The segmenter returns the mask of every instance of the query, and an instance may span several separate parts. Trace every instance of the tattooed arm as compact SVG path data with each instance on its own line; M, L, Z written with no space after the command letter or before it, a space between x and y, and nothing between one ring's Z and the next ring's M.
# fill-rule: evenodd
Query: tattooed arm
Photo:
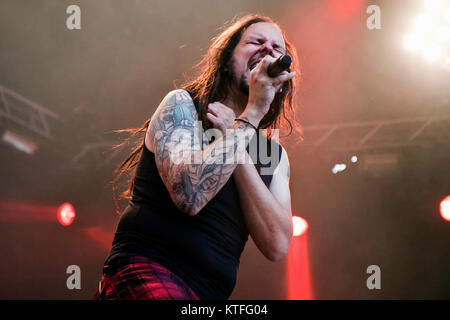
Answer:
M206 140L203 134L201 138L196 131L196 122L199 118L193 102L189 94L183 90L173 90L165 97L157 109L151 120L146 136L146 145L154 152L156 164L161 177L175 205L182 211L191 216L196 215L219 191L225 184L233 172L241 156L245 155L245 148L255 132L249 124L238 121L233 122L230 128L235 130L228 131L202 150L202 145ZM258 124L262 117L254 112L248 107L241 116L249 118L254 123Z

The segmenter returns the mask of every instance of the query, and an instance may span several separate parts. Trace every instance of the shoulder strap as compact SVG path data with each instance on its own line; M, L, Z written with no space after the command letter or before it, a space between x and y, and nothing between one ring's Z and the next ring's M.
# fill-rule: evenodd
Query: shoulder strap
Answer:
M195 107L197 111L197 113L200 113L199 106L199 99L195 97L195 94L191 92L186 90L188 92L192 99L194 103Z

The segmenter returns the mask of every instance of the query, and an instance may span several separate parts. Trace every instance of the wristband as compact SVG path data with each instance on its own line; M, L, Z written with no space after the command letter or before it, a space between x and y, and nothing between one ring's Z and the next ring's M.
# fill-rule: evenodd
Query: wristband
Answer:
M257 131L257 127L253 125L250 121L245 118L235 118L235 121L239 121L249 124L251 126Z

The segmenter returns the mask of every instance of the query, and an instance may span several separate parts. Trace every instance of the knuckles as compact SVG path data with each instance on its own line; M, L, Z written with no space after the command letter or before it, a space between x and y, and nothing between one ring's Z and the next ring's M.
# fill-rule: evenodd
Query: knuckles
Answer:
M235 118L235 113L232 109L225 105L217 101L209 104L207 108L210 121L214 124L214 127L222 131L226 129L231 125ZM217 114L217 116L213 117L213 113ZM215 112L211 112L211 110Z

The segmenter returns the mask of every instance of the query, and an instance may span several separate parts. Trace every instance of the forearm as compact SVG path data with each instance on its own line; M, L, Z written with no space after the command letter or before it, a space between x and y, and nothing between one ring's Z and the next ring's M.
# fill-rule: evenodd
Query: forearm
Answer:
M195 215L216 195L229 179L237 165L238 159L244 155L245 149L249 141L254 134L254 130L247 124L239 121L235 121L228 132L206 147L203 151L199 150L200 153L189 155L191 161L182 161L174 166L169 170L171 177L167 180L172 181L170 190L174 200L178 206L182 211L191 215Z
M288 250L292 235L292 230L291 213L278 202L261 179L254 165L252 164L240 164L235 168L233 176L239 192L243 211L247 226L252 237L258 247L269 260L275 261L284 257Z
M155 161L162 180L166 187L175 205L181 210L191 216L197 214L218 192L228 180L236 166L241 155L245 153L245 148L255 132L250 124L239 121L235 121L225 128L234 130L225 133L214 142L209 145L204 133L196 128L197 121L199 117L193 102L188 93L182 90L174 90L165 97L152 118L146 137L155 156ZM248 118L256 127L264 115L254 105L248 105L241 116ZM203 150L204 141L207 147Z

